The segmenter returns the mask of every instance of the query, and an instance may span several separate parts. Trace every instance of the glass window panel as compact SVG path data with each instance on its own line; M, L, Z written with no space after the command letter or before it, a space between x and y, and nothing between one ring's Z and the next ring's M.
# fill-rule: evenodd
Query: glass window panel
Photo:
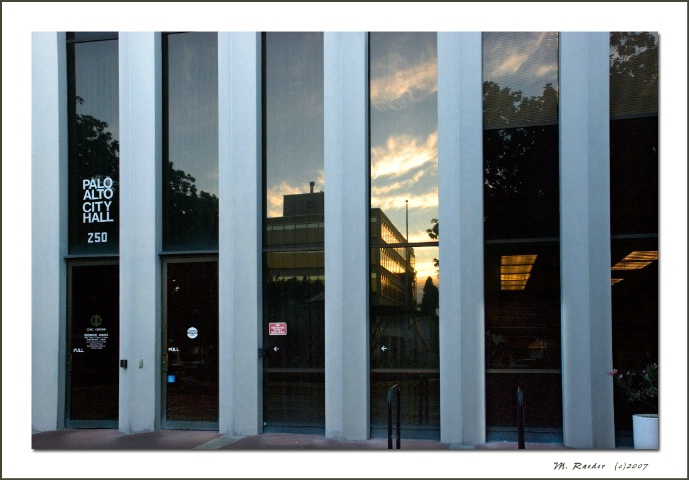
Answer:
M503 128L557 123L558 114L558 34L554 32L488 32L482 34L483 50L483 91L484 129Z
M264 246L271 251L264 252L264 273L263 343L265 354L263 359L264 431L311 431L322 433L325 424L324 335L324 199L323 117L323 33L265 33L264 38L264 182L265 187Z
M659 189L658 164L658 60L659 38L656 32L613 32L610 36L610 98L611 110L610 137L611 281L613 353L613 367L621 371L640 370L659 360L659 292L658 273L659 269L658 232ZM614 388L616 438L618 445L632 446L632 413L649 413L648 406L637 403L629 403L623 392Z
M659 267L657 258L631 268L611 269L613 348L613 367L621 371L642 370L650 364L658 362L659 356L659 300L658 277ZM637 403L629 403L624 393L616 387L614 391L615 405L615 423L617 432L621 440L631 435L633 413L649 413L647 406ZM612 239L612 249L611 253L612 267L626 263L625 259L637 252L649 252L658 253L658 238Z
M561 437L562 428L559 246L559 213L558 54L558 35L553 32L483 33L484 195L484 258L485 304L486 408L488 435L499 435L501 441L516 435L516 402L517 386L523 387L525 399L530 399L528 424L543 433L549 432Z
M612 32L610 38L610 114L615 118L630 116L641 116L647 114L657 115L658 111L659 70L658 65L659 38L657 32Z
M164 81L163 214L163 249L168 250L218 250L218 137L217 34L204 32L163 35L164 67Z
M418 246L418 244L437 245L437 237L428 234L438 217L437 88L436 33L385 33L369 34L370 64L370 135L371 150L370 183L370 303L371 435L386 435L387 415L387 389L396 384L400 385L403 436L435 438L439 435L439 385L438 324L439 279L437 267L438 246ZM401 244L394 247L384 247L385 244Z
M559 243L551 242L542 244L528 243L485 245L485 332L487 423L490 435L501 430L510 439L516 424L515 410L517 386L521 386L524 392L529 426L556 430L562 426L560 374L561 361ZM512 273L516 268L521 272Z
M559 236L558 129L557 125L558 89L558 38L556 33L541 32L483 33L484 192L485 239L555 237Z
M118 87L118 40L88 43L72 43L68 45L68 64L69 168L69 254L117 254L119 242L119 130Z
M610 38L610 92L611 114L610 134L611 208L611 234L658 233L658 85L658 34L648 32L612 32Z

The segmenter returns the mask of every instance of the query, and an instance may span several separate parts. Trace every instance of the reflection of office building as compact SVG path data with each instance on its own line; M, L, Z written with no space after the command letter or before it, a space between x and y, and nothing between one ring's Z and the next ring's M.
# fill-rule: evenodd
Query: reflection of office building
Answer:
M554 73L556 81L514 107L519 86L534 83L535 74L505 85L479 81L491 56L536 42L509 33L426 33L418 62L438 84L400 98L426 101L422 113L378 108L368 73L391 57L383 47L416 45L414 32L401 43L383 33L324 33L297 37L251 33L34 33L32 48L33 150L32 211L32 425L35 430L106 427L129 433L165 428L205 429L236 436L276 431L304 431L355 440L384 435L387 389L401 385L403 434L470 446L493 440L516 441L515 388L525 389L527 441L547 441L585 449L630 445L632 408L616 393L606 372L614 367L637 369L658 358L658 98L634 102L634 81L643 78L643 96L657 83L644 56L627 79L625 67L609 62L618 38L608 33L548 33L538 45L548 47L551 61L538 71ZM307 108L286 110L297 93L282 91L289 52L317 64L300 77L321 93L298 98ZM426 224L407 230L400 220L407 196L390 191L429 178L432 185L409 200L409 214L423 213ZM268 217L272 187L284 185L284 196L281 217ZM424 122L422 139L391 129L411 120ZM322 192L289 183L292 178L322 178ZM424 242L432 217L442 223L442 239ZM109 212L113 222L83 222L86 211ZM430 276L429 295L440 299L423 308L422 286ZM386 156L372 150L388 138L398 139ZM436 278L431 259L440 259L441 272ZM295 49L307 42L313 48L305 55ZM282 145L296 133L302 144ZM387 170L371 165L383 157ZM397 171L417 163L418 172ZM302 163L315 171L302 176ZM644 37L650 55L654 39ZM201 129L199 119L216 121Z
M372 248L370 253L371 273L371 285L372 303L380 305L416 305L416 288L415 259L413 247L398 246L394 247ZM380 208L372 208L370 216L371 243L392 244L404 244L407 240Z

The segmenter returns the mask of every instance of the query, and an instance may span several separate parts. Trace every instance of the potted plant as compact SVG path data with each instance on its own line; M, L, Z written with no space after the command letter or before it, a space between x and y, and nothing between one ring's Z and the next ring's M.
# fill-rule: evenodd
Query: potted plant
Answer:
M614 380L616 386L623 390L629 402L642 406L645 413L633 414L634 449L658 449L658 363L652 363L642 370L619 371L614 369L608 373Z

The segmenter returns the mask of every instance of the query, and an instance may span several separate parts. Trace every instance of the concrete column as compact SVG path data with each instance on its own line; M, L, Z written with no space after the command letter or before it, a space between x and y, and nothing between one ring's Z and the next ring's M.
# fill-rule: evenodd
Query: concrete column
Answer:
M67 252L67 187L68 173L66 41L65 33L33 32L32 37L32 175L31 231L32 245L31 281L32 341L31 381L32 387L32 430L37 431L52 430L64 426L66 306L66 266L64 258Z
M153 32L127 32L119 34L120 165L120 358L128 360L129 368L120 370L120 407L119 428L123 433L149 431L158 428L160 420L161 360L160 344L161 306L161 271L159 254L161 250L162 120L161 35Z
M560 73L559 104L560 138L561 284L563 421L564 445L576 448L614 448L613 384L606 372L612 369L612 353L609 192L609 32L573 33L565 32L560 35Z
M439 219L443 233L439 243L440 276L441 280L439 314L441 404L440 405L441 442L472 445L485 442L485 417L484 305L482 121L482 40L480 32L472 33L439 33L437 38L438 62L438 121Z
M369 438L369 339L368 240L369 236L368 219L369 146L368 133L368 38L366 33L345 33L325 32L324 37L324 120L325 180L325 364L326 437L361 440Z
M218 33L219 115L219 206L220 212L219 241L219 346L220 432L229 435L252 435L262 432L262 362L258 356L258 348L262 346L262 167L261 106L261 39L259 33Z

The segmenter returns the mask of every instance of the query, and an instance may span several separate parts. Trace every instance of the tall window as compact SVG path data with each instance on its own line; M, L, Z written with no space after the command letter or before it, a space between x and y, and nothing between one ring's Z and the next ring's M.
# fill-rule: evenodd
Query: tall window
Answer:
M69 146L69 254L76 255L118 254L119 241L119 151L118 42L116 33L98 32L76 32L67 34Z
M438 313L439 298L438 243L437 58L435 33L371 33L369 39L370 57L370 131L371 153L370 176L370 323L371 435L385 434L387 426L387 389L398 384L401 392L401 422L406 436L436 438L439 434L439 364Z
M516 438L516 420L515 409L518 387L522 389L528 407L525 411L525 423L537 433L561 436L562 410L560 347L559 214L558 103L558 37L556 33L541 32L537 33L483 33L483 113L485 280L485 321L486 389L488 439Z
M163 35L164 82L163 87L164 102L163 121L163 250L168 251L192 251L207 250L218 251L218 100L217 33L193 32Z
M219 411L218 366L218 264L216 255L218 247L218 59L217 32L187 32L162 35L163 76L163 251L167 254L163 261L163 314L161 346L163 355L162 370L162 428L217 429Z
M658 361L658 270L659 266L658 235L658 72L658 34L649 32L613 32L610 37L610 170L611 268L613 352L613 366L620 370L640 370ZM632 413L650 413L647 406L628 403L623 393L615 389L615 423L619 441L623 443L631 431Z
M263 35L264 93L264 187L263 244L264 303L262 324L264 355L263 359L264 431L310 431L323 433L325 423L324 354L325 332L324 219L323 72L323 33L267 33Z
M110 32L67 32L68 98L68 134L69 150L68 173L68 252L76 258L69 260L67 271L67 316L65 342L67 363L65 389L65 425L71 428L116 428L118 424L119 372L119 272L117 259L109 258L118 254L119 236L119 130L118 87L118 34Z

